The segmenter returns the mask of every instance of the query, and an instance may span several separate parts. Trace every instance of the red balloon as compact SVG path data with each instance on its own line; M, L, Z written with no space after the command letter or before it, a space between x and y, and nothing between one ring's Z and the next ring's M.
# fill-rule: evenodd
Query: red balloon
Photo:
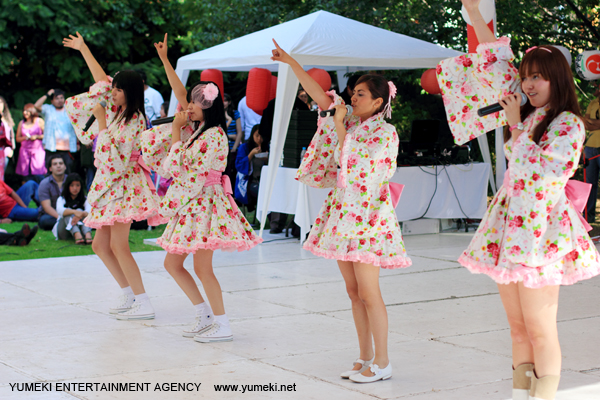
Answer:
M270 99L272 75L269 70L261 68L253 68L249 71L248 82L247 80L246 98L247 106L261 116Z
M277 83L277 77L273 75L271 77L271 87L270 92L269 101L274 99L276 97Z
M424 90L430 94L440 94L441 92L437 79L436 74L436 69L428 69L422 74L421 79L421 85Z
M201 71L201 81L212 81L218 86L222 99L224 99L224 90L223 75L221 71L217 69L209 69Z
M307 71L307 72L321 87L325 91L329 91L332 83L331 78L328 72L322 69L313 68Z

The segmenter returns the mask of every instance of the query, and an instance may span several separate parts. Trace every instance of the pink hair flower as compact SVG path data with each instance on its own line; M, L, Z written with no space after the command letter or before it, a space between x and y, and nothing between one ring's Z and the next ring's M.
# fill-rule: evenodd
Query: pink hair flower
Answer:
M205 87L203 92L205 100L214 101L218 95L218 89L216 85L212 83L208 83Z

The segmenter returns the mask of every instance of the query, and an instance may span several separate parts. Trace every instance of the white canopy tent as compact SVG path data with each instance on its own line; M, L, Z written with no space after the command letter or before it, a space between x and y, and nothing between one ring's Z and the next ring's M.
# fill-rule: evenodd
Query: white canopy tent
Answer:
M271 61L271 51L274 47L271 38L277 40L278 44L301 64L306 70L315 67L338 72L339 87L344 89L346 80L341 78L347 72L366 70L434 68L440 60L457 56L462 53L433 44L359 22L324 11L319 11L303 17L244 36L199 52L182 57L177 62L176 71L183 83L187 82L190 70L218 69L224 71L248 71L256 66L278 72L277 94L269 159L269 165L278 165L282 154L291 113L299 82L288 65ZM261 215L261 233L264 226L277 168L270 168L267 179L266 198ZM479 140L486 162L491 163L487 141ZM168 115L173 115L177 104L172 94Z

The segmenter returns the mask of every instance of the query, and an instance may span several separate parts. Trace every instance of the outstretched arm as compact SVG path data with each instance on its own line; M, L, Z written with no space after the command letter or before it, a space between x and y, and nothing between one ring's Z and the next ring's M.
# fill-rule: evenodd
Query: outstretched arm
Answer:
M497 41L497 40L494 34L487 25L484 20L479 10L479 6L480 0L461 0L463 5L467 11L473 27L475 31L479 43L492 43Z
M169 60L167 56L168 47L167 44L167 40L168 34L165 32L164 41L156 43L154 45L161 60L165 69L169 83L179 103L183 108L184 110L187 109L188 104L187 99L187 91L185 87L177 75Z
M69 35L69 38L63 38L63 45L80 51L93 76L95 82L105 81L109 81L106 74L100 65L93 56L91 52L85 43L82 36L77 31L76 34L78 36Z
M289 64L299 81L302 87L319 106L322 110L327 110L331 104L332 100L321 87L302 67L297 61L283 50L280 47L274 39L273 39L276 49L272 50L273 57L271 57L272 60Z

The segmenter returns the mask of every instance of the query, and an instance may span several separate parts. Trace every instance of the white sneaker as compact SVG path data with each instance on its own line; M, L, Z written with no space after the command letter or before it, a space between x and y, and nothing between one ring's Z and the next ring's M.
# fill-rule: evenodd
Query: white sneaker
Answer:
M391 378L392 374L392 368L391 363L387 363L389 365L382 369L376 364L373 364L369 367L371 372L375 375L371 376L365 376L361 374L355 374L350 376L349 379L354 382L361 383L367 383L374 382L380 380L385 380Z
M196 316L195 324L189 329L185 329L183 332L183 336L186 337L191 338L210 329L213 323L214 317L210 314L208 315Z
M139 320L154 319L155 315L154 310L150 302L151 301L143 301L141 302L135 302L129 310L124 312L119 313L115 316L119 320Z
M218 323L219 322L214 322L210 328L204 332L194 336L194 340L198 342L204 343L217 342L232 341L233 337L232 332L230 326L224 326Z
M122 294L119 298L118 302L116 306L109 309L109 313L112 314L116 314L130 310L133 304L135 299L135 295L131 294L127 295L126 294Z

